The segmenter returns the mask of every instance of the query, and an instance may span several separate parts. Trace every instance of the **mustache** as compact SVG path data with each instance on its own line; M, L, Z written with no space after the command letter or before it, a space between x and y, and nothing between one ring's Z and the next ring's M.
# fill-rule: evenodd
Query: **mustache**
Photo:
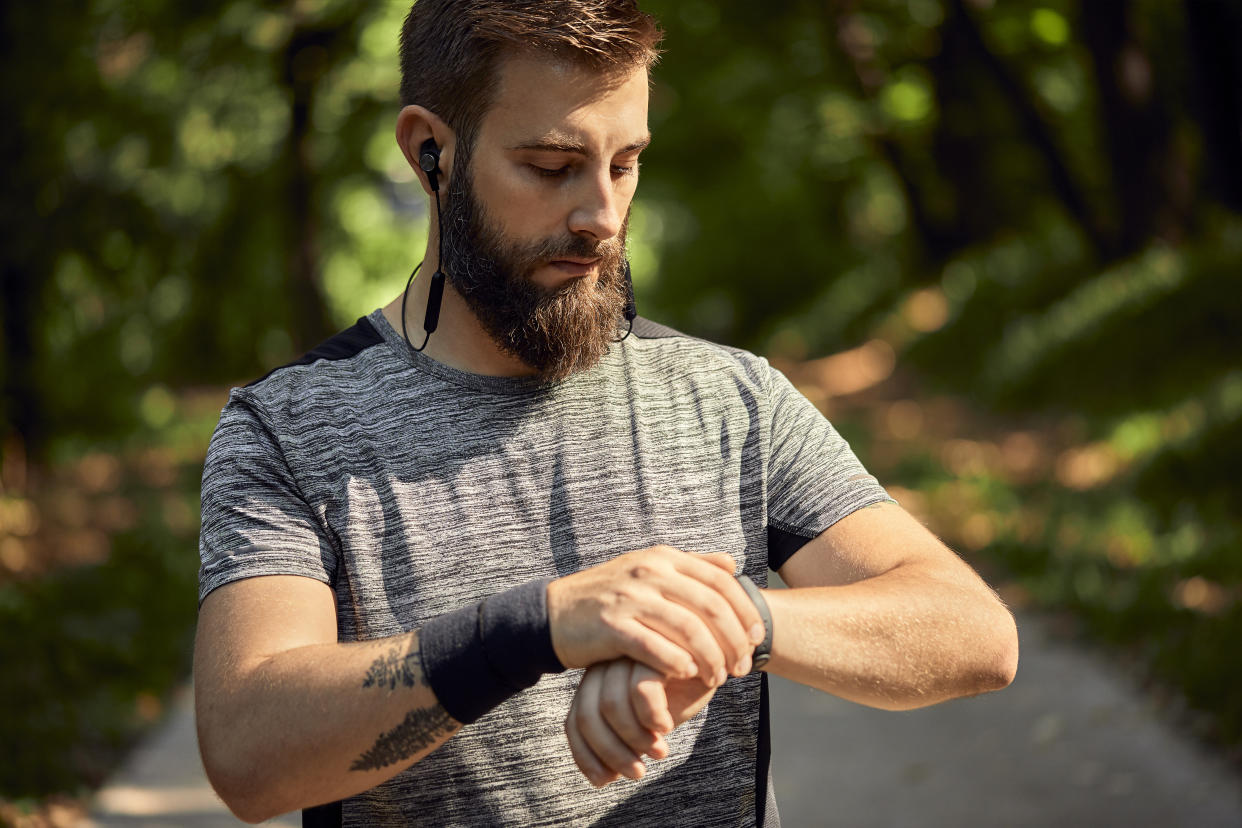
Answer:
M582 258L597 258L610 259L618 255L622 250L623 241L617 237L601 241L594 240L581 236L571 236L552 239L546 239L524 252L524 258L530 261L550 261L565 257Z

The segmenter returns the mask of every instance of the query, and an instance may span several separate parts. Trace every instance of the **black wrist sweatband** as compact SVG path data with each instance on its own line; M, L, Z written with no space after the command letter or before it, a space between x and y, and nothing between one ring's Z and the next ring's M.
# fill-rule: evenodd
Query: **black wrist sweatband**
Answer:
M773 637L773 622L769 607L761 591L748 576L742 574L735 577L754 604L761 617L765 632L765 636L762 642L756 646L752 656L752 671L757 670L763 666L770 660Z
M545 591L551 577L527 583L474 604L437 617L426 623L419 631L419 644L424 675L444 710L454 719L464 724L472 723L511 696L535 684L544 673L565 671L552 646Z

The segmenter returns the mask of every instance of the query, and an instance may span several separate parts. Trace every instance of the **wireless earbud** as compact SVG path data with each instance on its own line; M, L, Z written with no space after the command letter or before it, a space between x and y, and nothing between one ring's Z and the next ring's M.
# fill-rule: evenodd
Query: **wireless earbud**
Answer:
M440 151L433 138L429 138L421 144L419 154L419 167L427 174L430 187L433 192L438 192L439 186L438 182Z
M402 334L413 351L421 351L426 347L431 335L437 328L446 277L442 270L443 258L443 226L439 194L439 175L440 149L433 138L429 138L420 145L418 161L420 169L426 173L430 187L435 198L438 229L438 247L436 269L431 278L424 322L425 339L420 347L414 348L407 335L405 319L406 303L409 287L421 264L415 268L411 274L402 297Z
M624 341L632 333L634 321L637 315L635 299L630 264L627 257L623 263L624 277L626 288L626 297L622 315L628 324L628 328L624 336L622 336L617 342Z

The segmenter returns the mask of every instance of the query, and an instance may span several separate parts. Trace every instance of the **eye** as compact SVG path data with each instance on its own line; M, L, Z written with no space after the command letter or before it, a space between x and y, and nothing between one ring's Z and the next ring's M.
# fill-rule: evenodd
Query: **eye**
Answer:
M529 165L536 176L546 178L557 178L561 177L567 173L569 169L568 165L564 165L556 168L548 168L533 164Z
M637 174L639 166L637 161L636 161L628 165L613 165L612 169L614 174L620 176Z

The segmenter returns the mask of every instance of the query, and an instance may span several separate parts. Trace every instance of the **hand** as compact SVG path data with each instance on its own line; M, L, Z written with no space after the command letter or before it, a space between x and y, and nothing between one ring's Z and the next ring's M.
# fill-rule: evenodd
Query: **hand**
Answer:
M594 786L603 787L623 775L634 780L645 774L644 755L658 760L667 757L669 750L663 735L694 716L709 702L716 689L697 679L668 679L646 666L626 658L591 667L585 672L565 723L570 749L578 767Z
M716 687L731 673L741 676L749 672L752 648L763 639L763 624L756 608L732 575L736 564L728 554L698 555L661 545L625 554L607 562L551 582L546 590L553 648L565 667L583 667L624 656L639 662L670 678L702 677L703 683Z

